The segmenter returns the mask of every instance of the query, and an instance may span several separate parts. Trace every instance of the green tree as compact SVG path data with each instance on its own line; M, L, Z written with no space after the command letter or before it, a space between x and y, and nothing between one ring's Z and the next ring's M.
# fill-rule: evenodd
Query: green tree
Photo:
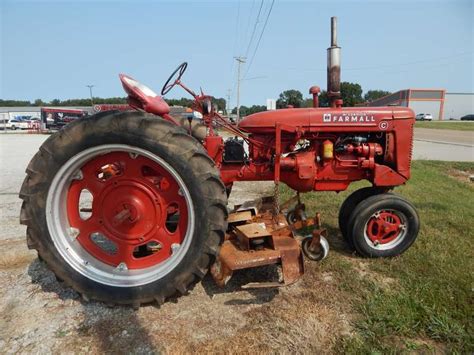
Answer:
M240 116L243 117L256 113L264 111L266 111L266 106L262 105L252 105L251 107L243 106L244 105L240 106ZM237 109L235 106L232 110L232 114L236 114L237 113Z
M328 93L324 90L323 89L320 93L319 98L319 107L328 107L329 105L329 100L327 94ZM313 107L313 98L311 97L305 99L302 107Z
M185 97L178 99L166 99L166 102L171 106L179 106L191 108L193 106L194 100L189 98L183 98ZM223 98L216 98L212 97L212 103L218 107L218 110L225 110L226 106L226 100Z
M362 95L362 88L359 84L355 83L345 82L341 82L341 98L343 101L343 106L349 107L364 102ZM326 90L321 90L319 97L319 107L330 107L330 100ZM303 107L312 107L312 98L305 99Z
M187 107L191 107L193 103L193 100L191 99L186 98L182 98L180 99L166 99L166 102L171 106L178 106Z
M252 105L252 106L248 108L248 112L247 115L248 115L264 111L266 111L266 106L262 105Z
M323 90L320 92L319 99L319 107L329 107L330 105L329 97L328 96L327 91Z
M217 111L221 110L224 111L225 111L226 107L226 100L223 98L217 98L213 97L212 100L213 105L217 106Z
M40 99L36 99L33 104L33 106L45 106L45 103Z
M31 106L31 102L30 101L22 100L4 100L0 99L0 106L10 107L15 106Z
M362 88L359 84L355 83L345 82L341 82L341 97L343 100L343 106L350 107L354 106L357 104L364 102L363 98L362 97Z
M291 89L292 90L287 90L281 93L280 92L279 98L276 103L278 109L279 108L285 108L289 105L292 105L294 107L302 107L303 105L303 96L301 92L297 90Z
M391 94L391 92L382 90L369 90L364 96L365 101L370 102L380 98Z

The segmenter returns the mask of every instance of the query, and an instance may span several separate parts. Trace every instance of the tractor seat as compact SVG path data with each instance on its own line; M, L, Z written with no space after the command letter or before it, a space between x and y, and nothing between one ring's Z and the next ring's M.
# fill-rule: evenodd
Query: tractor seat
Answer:
M169 114L170 108L164 99L149 88L129 76L123 74L119 75L123 87L128 95L128 101L131 107L151 113L160 116Z

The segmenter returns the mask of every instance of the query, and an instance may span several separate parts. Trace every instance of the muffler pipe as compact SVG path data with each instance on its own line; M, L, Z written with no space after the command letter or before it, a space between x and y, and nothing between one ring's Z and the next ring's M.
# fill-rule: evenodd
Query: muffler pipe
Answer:
M331 107L339 106L337 100L341 99L340 84L341 58L341 48L337 44L337 17L331 17L331 46L327 50L327 88L328 96L330 100Z

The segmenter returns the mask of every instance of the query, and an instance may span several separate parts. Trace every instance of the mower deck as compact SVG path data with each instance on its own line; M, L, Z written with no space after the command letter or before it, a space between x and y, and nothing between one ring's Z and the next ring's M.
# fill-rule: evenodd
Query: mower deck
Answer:
M273 197L266 197L255 201L247 202L239 206L235 206L234 211L230 213L228 220L229 225L224 242L215 263L211 268L211 273L216 283L221 287L225 286L232 276L234 271L274 264L281 264L282 277L280 282L252 283L242 286L244 288L276 287L289 285L297 281L304 273L303 255L298 236L298 229L314 226L316 220L311 218L290 225L282 212L274 217L273 208Z

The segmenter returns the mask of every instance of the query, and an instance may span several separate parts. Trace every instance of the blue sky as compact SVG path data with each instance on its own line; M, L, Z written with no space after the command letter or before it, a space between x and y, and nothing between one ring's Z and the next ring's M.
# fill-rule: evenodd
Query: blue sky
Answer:
M233 89L231 103L235 105L236 66L232 56L247 54L251 58L272 1L264 0L253 42L247 50L261 1L131 1L20 1L0 0L0 98L7 99L43 100L88 97L87 84L94 84L94 97L124 96L117 74L123 72L159 91L172 70L183 61L190 62L183 81L195 90L202 86L204 91L218 97L225 97L228 89ZM452 92L474 92L473 1L311 1L304 2L276 0L251 67L244 66L242 71L248 80L242 81L241 104L265 104L266 98L276 98L284 89L299 89L306 95L310 85L326 86L326 49L329 44L329 25L331 16L339 16L339 44L342 48L342 80L360 83L365 91L371 89L399 90L405 88L444 88ZM181 89L174 89L167 97L187 96Z

